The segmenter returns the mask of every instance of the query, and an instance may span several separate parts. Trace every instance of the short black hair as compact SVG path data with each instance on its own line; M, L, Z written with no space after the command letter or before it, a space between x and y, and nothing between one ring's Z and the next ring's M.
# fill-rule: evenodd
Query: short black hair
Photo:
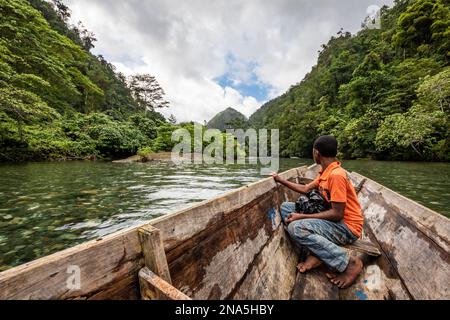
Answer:
M321 156L326 157L336 157L337 153L338 142L334 136L326 135L318 138L314 143L313 149L317 149Z

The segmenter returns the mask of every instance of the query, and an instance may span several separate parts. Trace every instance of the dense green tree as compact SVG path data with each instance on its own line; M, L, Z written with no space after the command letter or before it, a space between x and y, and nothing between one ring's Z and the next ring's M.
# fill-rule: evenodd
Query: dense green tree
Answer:
M448 130L450 126L450 67L448 67L434 77L427 77L417 90L418 99L413 106L405 113L396 113L385 118L377 133L375 142L379 151L391 150L402 151L410 157L421 159L446 160L450 160L450 156L448 152L450 141L450 134Z
M438 54L443 56L448 60L450 56L450 6L448 0L426 0L413 2L400 16L398 20L396 33L393 38L393 42L394 46L402 49L404 56L413 56L417 54L425 55Z
M133 96L140 110L147 111L151 112L158 108L168 107L169 103L164 99L165 93L163 89L159 84L155 77L151 75L147 74L137 74L130 77L129 82L129 86Z
M448 78L450 5L448 0L396 0L392 8L385 7L381 8L381 29L364 28L355 35L341 31L326 44L322 46L317 63L301 82L289 89L286 93L262 106L249 120L251 127L280 128L280 151L282 156L311 156L312 143L317 136L324 134L334 134L340 142L341 156L347 158L365 158L415 160L449 160L450 144L448 134L449 82Z
M70 10L59 0L49 2L41 0L0 0L0 161L32 160L85 158L94 155L98 157L119 157L133 154L141 147L149 144L151 140L157 138L157 128L166 121L161 114L153 110L146 112L139 108L140 102L134 99L124 75L116 72L114 67L101 56L94 56L89 52L95 40L94 35L79 24L75 26L68 25ZM157 103L153 95L146 102Z
M434 76L429 76L425 77L422 83L418 89L417 94L419 98L419 103L424 106L426 106L432 110L436 108L450 116L450 67L446 67L439 73Z

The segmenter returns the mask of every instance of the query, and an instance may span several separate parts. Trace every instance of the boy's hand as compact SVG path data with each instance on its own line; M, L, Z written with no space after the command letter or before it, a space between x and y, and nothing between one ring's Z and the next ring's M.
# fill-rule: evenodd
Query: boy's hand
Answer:
M298 220L305 219L305 214L299 213L293 213L291 214L287 217L286 222L289 224L294 221Z
M281 177L276 173L272 173L271 175L274 179L276 182L280 182L281 181Z

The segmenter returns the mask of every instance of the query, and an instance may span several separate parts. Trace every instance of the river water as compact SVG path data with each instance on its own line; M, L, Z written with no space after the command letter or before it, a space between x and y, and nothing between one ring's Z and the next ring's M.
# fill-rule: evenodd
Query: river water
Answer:
M169 163L120 163L79 161L75 162L31 163L23 164L0 164L0 271L32 260L88 240L100 237L174 211L261 179L260 170L256 166L248 165L213 166L187 165L176 167ZM351 171L356 171L444 215L450 216L450 163L379 162L375 161L345 161L342 166ZM313 163L311 159L281 159L280 171Z

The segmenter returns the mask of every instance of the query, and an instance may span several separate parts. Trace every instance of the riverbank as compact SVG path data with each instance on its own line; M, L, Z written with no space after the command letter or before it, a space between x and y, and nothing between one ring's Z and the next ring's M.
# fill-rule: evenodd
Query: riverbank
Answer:
M135 155L124 159L112 161L114 163L125 163L146 162L162 162L171 163L173 162L172 157L172 152L158 152L156 153L150 153L143 155ZM201 154L197 153L187 153L182 157L185 159L189 159L192 161L196 161L201 162L205 156ZM207 160L214 160L211 158Z
M111 161L114 163L124 163L145 162L172 162L172 153L170 152L157 152L153 153L148 153L144 155L134 155L124 159ZM196 156L202 156L190 153L185 155L185 157L192 159L196 158Z

